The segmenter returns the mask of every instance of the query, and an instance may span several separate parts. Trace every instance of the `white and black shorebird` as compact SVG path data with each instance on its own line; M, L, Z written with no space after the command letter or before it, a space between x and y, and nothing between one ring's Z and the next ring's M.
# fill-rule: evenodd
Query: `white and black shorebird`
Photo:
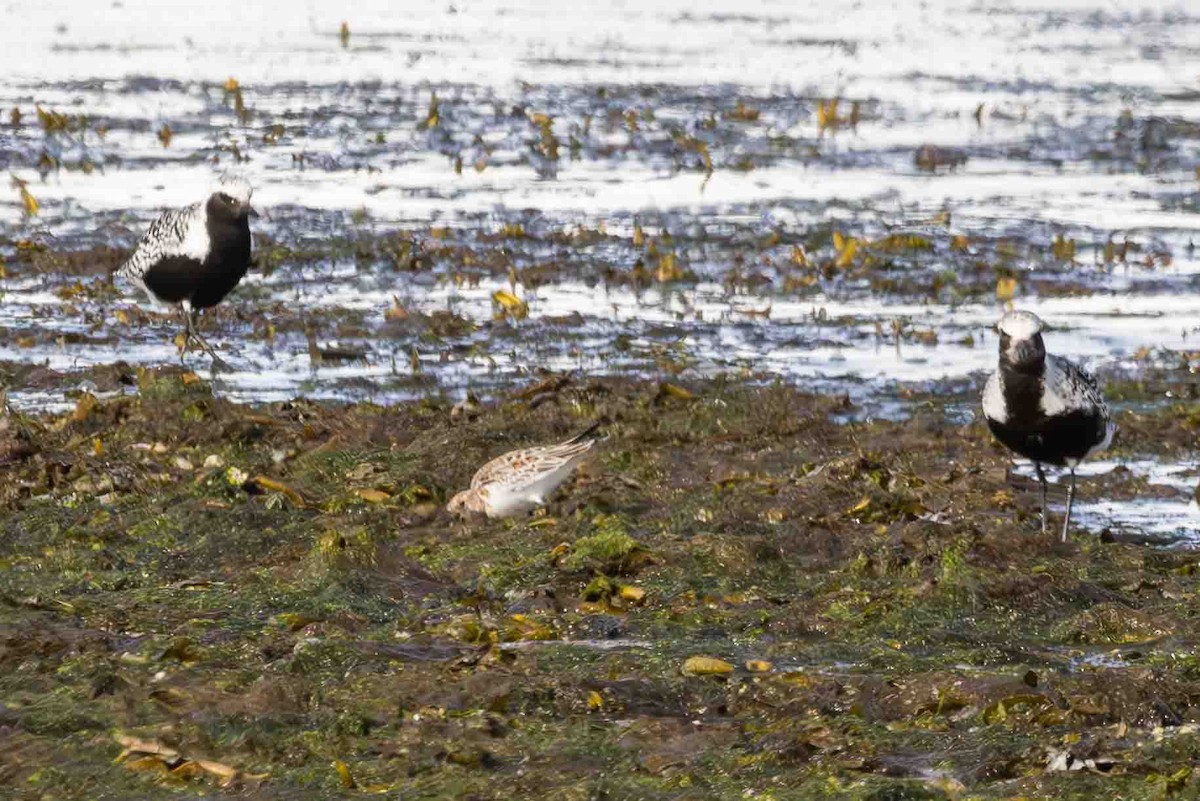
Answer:
M243 278L251 263L251 244L249 217L258 215L251 205L252 186L243 178L227 174L222 176L207 199L182 208L168 210L152 223L128 260L117 269L116 275L131 280L156 302L179 305L184 316L185 330L184 351L192 338L213 358L215 366L223 363L196 329L196 313L219 303Z
M1070 468L1070 478L1062 539L1067 538L1076 483L1075 469L1081 461L1107 448L1116 432L1109 410L1093 377L1069 361L1046 353L1042 335L1045 325L1035 314L1023 311L1014 311L1005 315L997 326L1000 337L998 369L989 377L982 398L983 411L990 430L999 441L1014 452L1033 461L1041 487L1043 534L1047 528L1046 480L1043 464Z

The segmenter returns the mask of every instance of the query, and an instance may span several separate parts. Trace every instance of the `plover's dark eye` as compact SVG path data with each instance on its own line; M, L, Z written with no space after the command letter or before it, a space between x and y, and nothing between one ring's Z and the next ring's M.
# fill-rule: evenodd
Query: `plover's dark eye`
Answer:
M222 192L223 193L219 193L219 197L223 203L232 205L234 201L232 197L227 194Z

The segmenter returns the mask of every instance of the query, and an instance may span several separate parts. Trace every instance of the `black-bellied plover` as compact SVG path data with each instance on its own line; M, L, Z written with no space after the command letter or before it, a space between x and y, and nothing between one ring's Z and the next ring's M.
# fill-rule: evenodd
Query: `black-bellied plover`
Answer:
M1046 484L1043 464L1069 467L1070 475L1062 539L1067 538L1076 483L1076 468L1081 461L1109 447L1116 428L1094 378L1069 361L1046 353L1042 335L1045 325L1031 312L1014 311L1005 315L996 327L1000 335L999 365L986 384L982 400L983 411L990 430L999 441L1014 452L1033 461L1041 487L1043 533L1047 527Z
M252 188L244 178L227 174L222 176L208 199L182 208L168 210L152 223L126 262L115 273L134 282L153 300L168 304L179 304L184 315L185 331L184 351L192 338L213 358L215 366L223 363L196 329L196 312L216 305L238 284L251 264L251 241L248 217L258 215L250 204Z
M476 472L471 481L470 488L458 493L449 501L447 508L452 514L483 513L490 518L510 517L525 513L545 504L550 495L566 480L575 467L601 438L593 436L600 423L595 423L579 434L559 444L511 451L488 462Z

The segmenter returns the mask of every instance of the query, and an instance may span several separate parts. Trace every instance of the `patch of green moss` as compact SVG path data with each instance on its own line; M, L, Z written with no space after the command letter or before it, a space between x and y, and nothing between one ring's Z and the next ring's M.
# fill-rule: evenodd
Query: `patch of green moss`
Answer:
M1153 734L1193 714L1200 676L1192 644L1200 635L1190 601L1200 596L1200 573L1185 555L1099 540L1079 529L1065 547L1037 530L1034 493L1013 489L1005 477L1006 461L978 424L964 428L932 398L915 421L839 424L839 400L726 379L664 396L657 385L616 381L564 389L560 404L507 403L466 422L451 419L448 404L238 407L161 370L139 396L102 401L81 419L30 417L41 451L6 465L0 489L0 691L18 750L0 757L0 770L29 792L67 798L218 791L211 777L177 781L115 762L120 731L267 778L244 788L266 799L342 793L334 760L344 763L358 786L418 797L509 797L536 792L569 798L761 798L1000 797L1153 797L1190 791L1194 744ZM608 439L543 515L508 521L454 521L438 507L482 462L514 446L560 439L579 429L579 409L615 420ZM1048 754L1065 744L1081 755L1116 755L1124 773L1046 772ZM1129 420L1129 453L1175 429L1187 418L1160 409ZM680 666L692 656L714 656L735 666L724 678L684 676ZM1110 635L1126 619L1154 623L1135 637ZM241 475L265 477L283 488L252 494ZM102 495L75 482L102 475L113 483ZM1126 486L1080 482L1084 498Z
M562 561L563 566L570 570L591 569L603 572L621 572L629 563L630 558L636 553L643 550L643 546L629 534L626 524L620 517L612 515L598 515L593 522L593 533L579 538L574 543L570 553Z

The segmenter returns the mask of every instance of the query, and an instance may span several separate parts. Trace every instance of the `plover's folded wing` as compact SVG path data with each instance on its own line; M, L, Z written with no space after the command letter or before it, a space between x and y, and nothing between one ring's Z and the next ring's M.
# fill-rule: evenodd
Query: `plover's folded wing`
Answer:
M1072 411L1092 412L1104 417L1108 417L1108 408L1096 380L1089 374L1068 360L1047 354L1042 403L1043 411L1048 415L1060 414Z
M150 268L165 258L172 257L185 257L201 262L206 258L209 247L203 205L198 203L186 207L165 211L151 224L131 255L116 271L117 275L140 281Z

